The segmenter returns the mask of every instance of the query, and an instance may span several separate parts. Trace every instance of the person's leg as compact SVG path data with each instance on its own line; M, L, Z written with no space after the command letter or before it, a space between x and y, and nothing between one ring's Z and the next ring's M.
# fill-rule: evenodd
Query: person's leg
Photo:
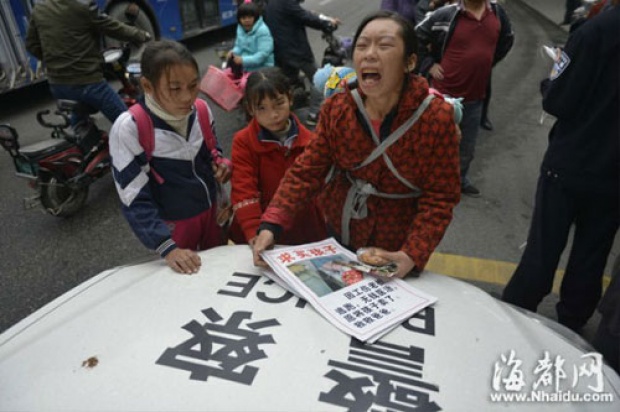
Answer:
M89 106L95 111L101 111L104 116L112 123L122 113L127 110L127 107L117 92L116 93L106 81L96 83L83 85L74 85L50 84L50 89L55 99L62 99L73 100ZM88 116L88 110L84 110L76 113L72 118L72 125L76 124L81 120Z
M302 107L306 107L308 103L308 97L306 94L306 85L303 80L300 76L300 69L287 64L283 64L278 66L287 77L289 79L292 96L292 109L296 110Z
M602 354L606 362L620 375L620 336L611 332L611 327L608 323L609 319L603 317L599 325L596 333L593 339L592 344L596 351Z
M54 99L59 100L70 100L80 102L84 104L82 98L84 86L78 85L50 84L49 87ZM81 111L79 107L71 113L71 126L74 126L87 118L89 110L83 107ZM94 111L97 109L93 108L91 109Z
M101 112L112 124L120 114L127 110L127 107L117 92L105 81L100 82L87 85L83 88L81 100Z
M290 65L286 64L281 64L283 65L278 65L282 71L284 75L286 75L289 80L291 87L296 87L299 83L299 79L300 81L299 75L300 71L298 67L294 67Z
M462 136L460 143L460 161L461 183L462 190L472 185L469 180L468 175L469 168L474 156L482 109L482 101L474 101L463 103L463 115L460 126Z
M179 248L192 250L196 251L200 250L201 236L201 214L187 219L172 221L166 221L172 233L172 238Z
M487 85L486 94L483 103L481 116L481 120L480 124L482 128L489 131L493 130L493 125L488 116L488 111L490 103L491 95L491 85L492 81L490 76Z
M580 4L580 0L566 0L565 5L565 9L564 18L562 24L570 24L572 20L572 18L574 11L578 8Z
M573 243L560 292L560 300L556 306L558 322L574 330L578 330L585 325L595 310L602 294L602 278L606 263L615 238L619 223L618 202L616 196L598 196L588 193L580 195L575 221L575 230Z
M225 243L223 230L217 223L216 215L217 211L217 207L215 206L200 214L200 227L201 233L200 237L199 250L206 250L214 247L221 246Z
M313 83L313 79L314 75L318 69L317 65L313 62L308 61L306 62L302 62L300 69L304 74L309 81L310 95L309 110L309 118L313 118L314 122L316 123L316 114L317 116L319 111L322 103L324 99L323 97L323 93L314 87Z
M620 256L617 256L612 268L611 281L599 305L598 309L601 315L601 320L596 334L592 343L595 349L602 354L607 362L616 372L620 373Z
M550 176L544 171L539 178L533 215L525 250L518 266L504 290L502 299L507 302L535 312L543 298L551 292L555 273L558 263L567 241L569 230L573 220L573 208L571 200L552 174Z

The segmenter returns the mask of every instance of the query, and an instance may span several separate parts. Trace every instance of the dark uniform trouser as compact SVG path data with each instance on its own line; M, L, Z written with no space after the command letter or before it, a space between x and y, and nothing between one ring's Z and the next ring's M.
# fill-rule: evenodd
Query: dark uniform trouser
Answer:
M565 9L563 23L568 23L572 21L572 17L574 12L580 5L580 0L566 0L565 5Z
M323 96L322 92L315 88L313 84L313 79L314 75L318 69L317 65L312 61L300 61L293 65L284 62L278 61L278 65L282 70L285 75L289 78L292 85L296 84L299 78L299 71L303 72L310 84L309 89L310 93L309 112L316 114L319 112L321 104L323 100Z
M519 264L503 293L503 300L535 312L537 307L544 297L551 292L555 272L562 253L566 245L571 225L575 224L574 239L560 291L560 300L556 307L559 322L575 330L581 328L593 314L601 295L602 288L601 281L607 258L611 249L619 223L618 197L577 191L562 186L554 173L545 171L539 178L534 211L526 248Z
M592 342L593 347L604 356L605 359L616 372L620 374L620 254L616 259L614 263L611 275L612 279L602 299L598 309L601 314L601 319L595 336Z

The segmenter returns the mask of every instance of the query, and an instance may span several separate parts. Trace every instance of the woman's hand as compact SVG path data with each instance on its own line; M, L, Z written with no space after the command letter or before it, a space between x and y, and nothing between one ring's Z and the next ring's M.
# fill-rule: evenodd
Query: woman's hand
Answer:
M254 265L260 267L267 268L268 266L265 262L260 255L260 253L273 247L275 243L275 238L273 232L266 229L262 229L256 237L250 240L250 245L252 248Z
M390 252L379 248L374 248L374 255L383 258L392 262L397 265L397 270L394 277L404 278L415 266L415 264L411 258L403 251L394 252Z
M221 183L227 183L231 176L231 171L225 163L216 164L214 163L213 162L212 166L215 177L216 180Z
M433 78L434 79L438 80L442 80L444 79L443 70L442 66L440 64L436 63L434 64L433 64L429 70L429 72Z
M241 66L243 65L243 58L240 56L235 55L233 59L234 63Z
M168 265L176 272L184 274L190 274L197 273L201 266L201 259L196 252L186 249L176 248L166 255L165 259Z

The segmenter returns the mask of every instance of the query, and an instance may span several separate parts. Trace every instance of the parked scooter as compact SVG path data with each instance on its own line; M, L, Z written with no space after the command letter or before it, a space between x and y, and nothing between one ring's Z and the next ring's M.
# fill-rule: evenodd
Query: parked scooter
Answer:
M347 62L351 57L352 37L343 37L334 35L336 27L332 25L333 29L322 32L322 39L327 43L327 47L325 48L322 61L320 66L325 66L326 64L330 64L335 67L341 66L345 66Z
M71 100L60 100L56 102L58 108L52 115L48 109L37 113L37 120L43 127L52 129L51 139L24 147L20 146L17 131L8 125L0 125L0 145L9 152L14 164L17 176L28 179L31 187L37 191L36 195L24 200L24 206L29 209L40 203L46 211L55 216L62 217L71 216L80 210L86 200L90 184L110 172L110 161L107 132L98 128L92 116L94 112L89 106ZM139 64L129 65L132 71L128 73L129 45L121 49L115 48L104 52L106 71L122 82L119 93L128 106L135 104L141 91L139 87ZM73 112L88 113L86 119L71 127L69 118Z

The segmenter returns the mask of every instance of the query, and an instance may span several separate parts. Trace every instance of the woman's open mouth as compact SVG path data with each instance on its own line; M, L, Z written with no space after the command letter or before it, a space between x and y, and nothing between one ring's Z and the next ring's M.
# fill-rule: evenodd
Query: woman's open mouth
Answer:
M373 86L380 82L380 81L382 77L377 70L368 69L364 69L361 73L361 79L363 84L367 86Z

